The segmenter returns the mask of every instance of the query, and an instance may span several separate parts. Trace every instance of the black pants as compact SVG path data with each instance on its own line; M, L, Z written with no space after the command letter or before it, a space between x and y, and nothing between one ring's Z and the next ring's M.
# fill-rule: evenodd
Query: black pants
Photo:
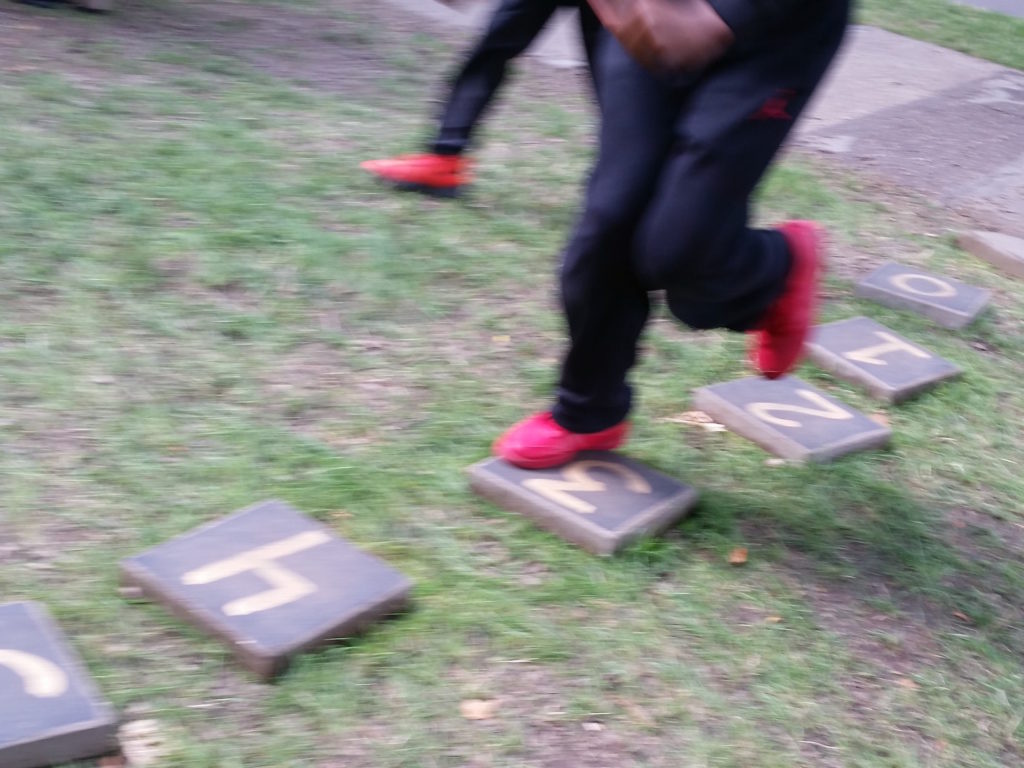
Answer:
M439 133L432 147L433 152L450 155L461 153L467 149L475 125L503 81L509 61L522 54L539 34L558 7L577 7L578 0L502 0L492 17L485 33L472 50L455 79L449 96L442 110ZM589 56L597 29L592 14L583 14L583 34L585 47Z
M797 23L766 33L756 43L737 48L705 72L672 80L653 75L633 61L607 32L602 35L593 64L602 116L599 155L588 184L583 212L565 252L560 280L571 343L563 364L554 416L559 425L576 432L595 432L620 422L630 410L632 395L626 375L635 362L638 341L649 315L649 292L663 289L671 313L693 329L726 328L742 332L753 327L781 292L791 263L786 243L778 231L748 229L748 200L832 60L846 28L850 0L819 0Z

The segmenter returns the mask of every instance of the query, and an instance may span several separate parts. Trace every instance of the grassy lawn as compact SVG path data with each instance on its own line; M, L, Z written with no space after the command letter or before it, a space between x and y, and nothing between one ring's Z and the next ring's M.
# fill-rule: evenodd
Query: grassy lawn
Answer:
M1024 19L986 11L944 0L859 0L858 22L884 28L900 34L934 43L1017 69L1024 69Z
M775 171L763 189L760 217L814 216L831 226L836 244L825 319L867 314L964 367L967 376L905 406L885 408L808 365L800 374L848 403L892 421L893 448L815 467L766 465L766 454L736 436L692 430L675 422L695 387L744 375L743 338L685 332L661 317L647 336L631 455L702 489L697 513L670 534L612 559L597 559L470 495L463 472L506 424L547 402L564 336L553 294L557 255L575 215L593 127L582 74L525 67L483 135L479 181L469 199L451 204L390 192L357 171L358 160L415 147L453 49L379 4L226 5L170 2L112 20L25 10L0 11L11 44L0 48L0 513L0 595L46 602L126 721L155 720L165 766L188 768L688 767L1003 768L1024 762L1024 513L1024 288L955 251L947 213L799 157ZM416 610L354 642L301 658L277 685L257 685L220 647L151 605L125 602L117 593L117 560L262 498L283 498L415 579ZM854 300L852 278L894 257L993 289L993 312L964 332ZM465 721L458 704L472 698L498 700L493 719ZM751 551L746 567L727 565L736 545Z

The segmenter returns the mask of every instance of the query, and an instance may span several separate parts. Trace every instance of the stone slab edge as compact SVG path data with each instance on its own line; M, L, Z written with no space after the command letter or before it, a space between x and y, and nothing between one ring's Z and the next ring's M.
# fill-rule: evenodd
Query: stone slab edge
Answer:
M0 765L4 768L32 768L90 758L115 752L118 748L117 737L118 717L115 711L103 698L95 687L82 662L65 640L65 636L46 611L37 603L25 600L25 605L35 618L54 638L61 664L73 672L86 696L90 699L99 716L95 720L49 731L22 742L17 742L0 748Z
M286 671L292 657L336 640L357 635L384 617L401 612L410 606L412 582L403 576L400 584L394 589L371 611L361 615L362 606L351 609L348 618L326 622L314 636L300 645L281 651L274 651L238 634L216 614L200 606L194 606L163 591L160 586L162 582L130 558L120 562L120 578L122 586L139 588L146 597L168 608L174 616L191 625L198 625L207 632L227 643L237 660L265 683ZM268 500L231 514L236 515L275 500ZM218 519L200 528L216 524ZM327 529L332 536L338 536L331 529Z
M891 429L879 425L875 431L856 435L818 450L811 450L794 440L766 425L762 425L757 419L705 386L694 391L694 406L707 413L736 434L746 438L772 453L789 460L804 462L824 463L854 451L885 447L889 444L892 434Z
M488 459L467 468L471 489L480 496L493 502L501 508L522 514L540 527L552 532L596 555L612 555L638 539L658 534L678 523L692 510L699 498L699 492L690 485L633 520L640 521L639 525L627 533L615 533L593 523L584 517L544 499L532 497L530 502L525 500L518 485L480 470L493 460ZM668 514L662 520L657 517L674 508L679 514ZM543 508L547 514L543 515L537 512L537 507Z
M888 383L875 377L868 371L846 360L840 355L813 341L807 341L805 347L808 359L822 369L838 377L862 386L873 397L891 404L897 404L907 401L938 383L963 376L963 370L954 364L954 369L940 378L930 377L923 377L907 385L905 389L899 392Z
M958 246L969 253L1015 277L1024 278L1024 240L1007 235L996 233L966 231L957 233L956 238ZM985 235L1000 235L1000 239L1016 241L1021 249L1019 256L1006 250L991 242L991 238Z
M340 639L357 635L384 617L401 612L410 605L411 583L406 582L395 589L369 613L360 614L358 608L352 610L349 617L337 622L329 622L308 641L283 651L272 651L226 627L214 613L198 607L194 607L164 592L160 587L161 582L142 568L130 562L121 562L121 585L139 588L145 596L168 609L172 614L187 624L196 626L226 643L237 660L265 683L286 672L292 657Z
M884 306L897 309L908 310L925 317L943 327L955 330L962 329L974 321L985 309L991 294L985 290L985 302L978 311L972 314L954 311L946 307L932 304L925 300L913 299L887 291L876 286L859 283L855 286L855 296L874 301Z

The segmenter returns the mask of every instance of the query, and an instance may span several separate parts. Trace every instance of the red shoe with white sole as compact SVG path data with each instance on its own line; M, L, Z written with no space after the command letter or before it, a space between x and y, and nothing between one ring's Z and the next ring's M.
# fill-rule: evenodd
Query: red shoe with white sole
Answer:
M629 432L629 424L626 420L614 426L595 433L574 433L558 425L550 412L541 412L534 415L516 424L499 437L493 447L493 453L513 465L527 469L543 469L561 466L570 462L580 451L597 450L613 450L625 442Z
M777 379L792 370L802 357L806 340L815 321L817 309L817 290L823 263L825 246L823 229L817 223L808 221L791 221L782 225L779 230L785 238L792 257L792 264L783 293L768 309L760 324L752 332L751 359L756 368L768 379Z
M456 196L462 187L471 181L470 162L461 155L411 154L386 159L366 161L360 164L361 168L404 189L442 196Z

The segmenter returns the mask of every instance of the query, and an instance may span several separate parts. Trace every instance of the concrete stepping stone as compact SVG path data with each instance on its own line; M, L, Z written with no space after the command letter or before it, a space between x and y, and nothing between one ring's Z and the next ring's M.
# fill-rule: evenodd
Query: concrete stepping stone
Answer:
M957 238L958 244L963 250L1013 276L1024 278L1024 239L996 232L973 231L958 233Z
M600 555L611 555L639 538L656 535L682 519L696 503L699 495L695 489L629 458L610 452L582 452L575 461L561 468L545 470L522 470L498 458L487 459L469 468L470 485L475 492L499 506L525 515L539 525L592 553Z
M962 375L962 370L958 366L918 346L873 320L865 317L856 317L816 327L807 345L808 358L823 369L843 379L863 387L874 397L890 403L900 403L941 382Z
M910 310L927 317L943 327L954 329L962 328L971 323L986 307L990 298L990 292L964 283L949 277L935 275L913 267L890 263L877 269L855 287L856 295L893 308Z
M4 768L36 768L99 756L117 750L117 717L111 706L101 697L79 659L43 606L33 602L16 602L0 605L0 765Z
M695 393L695 405L737 434L743 436L782 458L801 461L825 462L853 452L886 446L891 438L890 429L873 421L866 416L795 377L768 380L760 377L750 377L697 389Z
M337 536L332 530L280 501L266 501L203 526L121 562L122 582L168 607L176 615L226 643L242 664L265 680L283 672L294 655L359 632L380 619L407 606L412 583L388 565Z

